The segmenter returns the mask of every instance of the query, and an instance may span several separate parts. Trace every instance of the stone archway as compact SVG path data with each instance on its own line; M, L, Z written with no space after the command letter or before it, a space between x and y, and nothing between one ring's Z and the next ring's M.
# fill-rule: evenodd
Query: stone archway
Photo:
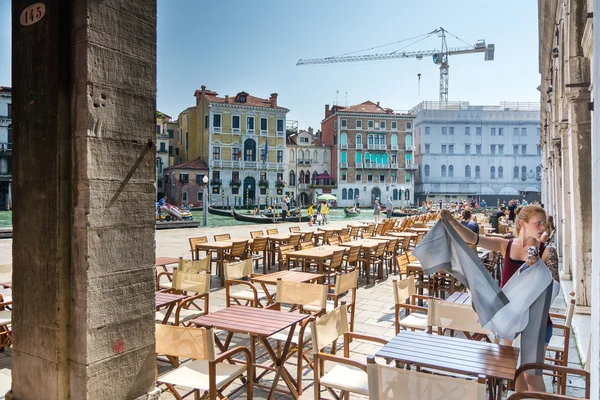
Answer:
M255 204L256 188L256 182L255 177L249 176L244 179L242 188L243 188L244 199L243 200L244 207L249 208Z
M382 200L381 197L381 190L377 187L376 187L372 189L371 196L371 205L374 205L375 201L378 200L379 200L380 205Z

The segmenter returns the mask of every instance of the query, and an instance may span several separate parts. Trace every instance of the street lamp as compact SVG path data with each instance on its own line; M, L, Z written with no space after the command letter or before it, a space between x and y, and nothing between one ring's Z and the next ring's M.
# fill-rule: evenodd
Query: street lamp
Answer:
M206 174L201 181L204 183L203 190L203 226L207 226L208 210L208 184L209 180Z
M401 191L400 197L401 201L401 210L403 209L403 205L405 192L405 187L403 186L402 185L400 189Z

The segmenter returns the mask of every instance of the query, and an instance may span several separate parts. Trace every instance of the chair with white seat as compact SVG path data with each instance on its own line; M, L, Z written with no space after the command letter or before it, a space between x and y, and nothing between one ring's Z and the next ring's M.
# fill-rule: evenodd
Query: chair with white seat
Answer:
M549 314L551 318L564 320L564 324L553 323L553 329L563 329L563 336L552 335L546 351L554 353L554 357L547 357L545 361L558 365L568 367L569 346L571 330L571 325L575 307L575 298L572 296L567 306L565 315L553 313ZM553 375L557 378L558 394L566 394L566 377L559 373Z
M224 398L223 391L237 379L251 376L252 368L252 361L250 353L246 348L239 346L217 355L216 350L213 329L183 327L163 325L156 325L156 353L166 355L175 368L158 377L157 385L165 384L168 390L178 399L182 399L192 394L198 399L207 395L207 399L214 400ZM242 355L246 361L242 364L233 364L226 361L236 355ZM253 383L251 378L245 381L248 400L252 398ZM189 393L181 396L175 387L181 386L192 389ZM179 363L179 357L192 359L182 364Z
M155 312L155 321L171 325L184 325L190 320L209 313L210 275L206 274L200 274L193 272L185 272L178 270L174 270L173 280L171 289L160 290L163 292L188 295L179 302L174 310L167 316L168 309L162 309ZM201 305L197 303L198 299L204 301Z
M461 379L448 376L436 375L377 364L372 356L367 359L368 381L368 394L370 399L385 400L452 400L456 399L467 400L483 400L487 398L485 377L481 376L476 380Z
M261 302L268 299L267 294L262 290L249 281L258 274L253 274L252 263L252 259L248 259L242 261L229 263L225 264L224 269L225 275L226 303L226 307L233 305L239 305L257 307L264 307ZM231 290L236 286L243 286L243 290Z
M294 330L288 355L288 359L297 353L297 383L299 395L302 393L302 382L303 370L308 366L312 368L313 363L306 354L309 349L307 345L311 337L309 323L314 317L325 314L326 310L327 296L327 285L306 283L287 282L280 279L277 283L276 296L276 303L268 307L274 309L281 310L282 305L291 306L290 311L298 311L302 313L308 313L312 316L306 319ZM269 337L269 338L277 341L279 345L286 342L289 334L289 328L281 331ZM307 364L303 366L305 360Z
M310 324L311 330L313 350L314 390L314 399L320 399L321 386L325 387L336 399L347 398L351 392L365 396L369 396L367 366L359 361L350 358L350 342L354 340L363 340L384 345L387 344L387 340L368 335L354 333L349 331L346 304L342 305L325 315L317 318ZM336 345L339 338L343 338L343 356L336 355ZM333 368L326 371L326 362L334 364ZM330 354L324 351L325 347L330 347ZM339 395L335 390L341 391Z
M472 340L483 340L491 343L490 337L494 334L490 331L481 327L479 323L477 314L473 309L471 305L456 303L430 298L428 305L428 332L433 333L435 327L438 335L443 335L447 329L450 331L452 336L454 336L454 331L459 331L463 332L466 338Z
M210 274L210 264L211 260L209 256L195 260L186 260L180 257L177 269L182 272L193 273L206 273ZM173 286L173 277L174 273L165 271L158 274L156 282L157 282L157 290L164 289L171 289ZM167 276L170 280L167 282L160 282L162 276Z
M417 300L429 300L429 297L417 294L414 275L411 275L401 281L393 280L393 289L395 305L395 326L396 334L399 334L401 328L405 329L425 331L428 327L427 308L417 305ZM401 310L405 310L405 317L401 318L400 314Z

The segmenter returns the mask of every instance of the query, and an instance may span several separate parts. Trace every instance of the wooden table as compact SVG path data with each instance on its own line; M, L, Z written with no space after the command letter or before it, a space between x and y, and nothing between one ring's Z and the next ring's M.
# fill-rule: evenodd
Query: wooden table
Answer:
M410 237L410 238L419 236L415 233L409 232L387 232L386 235L395 237L399 238Z
M387 242L390 240L383 239L376 240L373 238L370 238L366 239L362 239L341 243L340 242L339 246L348 247L363 246L361 247L367 249L371 250L374 249L384 240Z
M167 308L167 311L163 320L162 323L166 323L168 320L172 312L174 307L176 306L178 302L186 298L187 296L161 292L155 292L155 305L156 311L162 308Z
M408 228L407 230L411 232L418 233L426 233L430 231L430 228Z
M253 381L259 386L258 381L270 371L274 371L273 383L267 398L272 399L281 376L295 400L299 397L297 383L285 366L286 361L294 332L298 323L306 319L310 315L293 312L288 312L259 308L239 306L232 306L207 315L191 320L191 322L198 326L212 327L228 331L227 337L223 343L215 334L215 341L222 352L227 351L234 333L250 334L250 350L253 360L254 368L252 374ZM289 333L285 344L278 356L267 339L272 335L289 327ZM256 339L260 340L264 346L273 363L269 365L256 363ZM262 374L256 376L256 368L266 369Z
M445 301L449 302L461 304L465 304L470 305L471 303L471 299L469 294L465 292L456 292L452 294Z
M280 279L287 282L308 283L314 283L326 276L324 274L295 271L289 271L285 270L268 274L255 276L252 281L260 284L268 298L269 305L275 302L273 296L268 289L268 286L276 285L278 280Z
M446 371L452 373L462 374L474 376L485 375L488 380L490 399L495 395L500 399L502 390L502 380L512 381L516 370L519 354L519 349L508 346L469 340L460 338L422 333L422 332L402 331L385 346L376 353L376 357L381 357L387 360L395 360L397 364L406 364Z
M224 271L223 267L224 259L224 255L226 250L231 250L234 242L248 241L249 244L251 242L247 239L234 239L234 240L211 242L196 244L195 251L196 249L196 259L199 259L199 251L215 252L217 256L216 260L217 266L217 273L219 277L221 285L224 285Z
M324 261L331 258L334 252L341 250L346 250L346 247L336 246L328 246L326 245L302 250L294 251L287 253L287 256L296 260L304 260L313 261L317 262L318 268L318 273L322 274L324 271Z

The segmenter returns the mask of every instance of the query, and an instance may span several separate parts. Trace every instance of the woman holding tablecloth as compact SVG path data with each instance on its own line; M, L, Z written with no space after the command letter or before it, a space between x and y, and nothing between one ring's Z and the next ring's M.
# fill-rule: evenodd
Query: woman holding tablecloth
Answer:
M528 259L527 249L530 238L535 238L539 246L538 252L541 256L542 260L551 272L554 280L559 281L558 268L558 257L555 249L542 243L540 239L545 230L546 224L546 214L543 208L533 205L517 208L515 215L515 223L517 235L516 239L507 239L495 237L485 237L479 235L455 220L449 210L442 210L441 214L453 227L465 242L494 251L500 251L504 257L501 280L501 286L505 285L510 279ZM546 391L542 376L524 374L524 380L519 379L515 384L518 391L527 390ZM549 319L546 331L546 346L552 334L552 324ZM510 341L503 344L511 345Z

